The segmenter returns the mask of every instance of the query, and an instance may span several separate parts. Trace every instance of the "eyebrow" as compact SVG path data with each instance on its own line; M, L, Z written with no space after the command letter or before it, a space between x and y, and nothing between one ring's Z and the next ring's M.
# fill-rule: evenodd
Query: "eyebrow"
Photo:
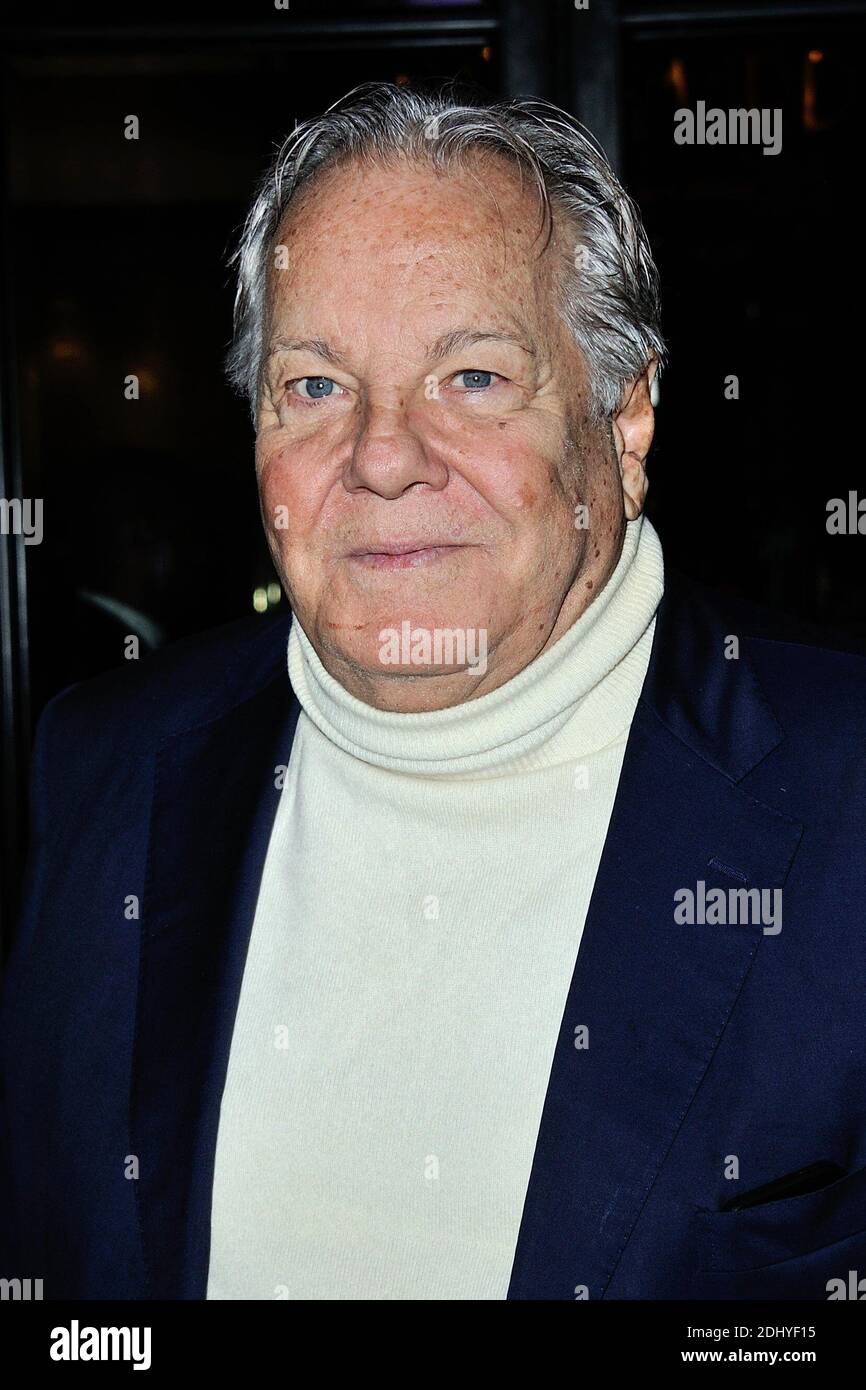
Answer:
M291 339L277 338L272 341L268 354L268 360L280 353L295 351L306 351L327 361L336 366L346 366L345 358L322 339Z
M441 360L461 349L486 341L495 341L504 342L517 347L533 357L537 357L537 351L528 334L524 333L520 336L497 329L475 329L461 328L445 333L428 348L428 355L433 360Z
M533 358L537 357L537 351L528 334L521 336L498 329L478 329L460 328L444 333L427 348L427 358L434 361L443 360L457 351L487 341L497 341L516 346ZM295 351L305 351L319 357L335 366L348 367L345 357L324 340L315 338L301 339L289 339L278 337L272 341L268 355L268 360L277 354Z

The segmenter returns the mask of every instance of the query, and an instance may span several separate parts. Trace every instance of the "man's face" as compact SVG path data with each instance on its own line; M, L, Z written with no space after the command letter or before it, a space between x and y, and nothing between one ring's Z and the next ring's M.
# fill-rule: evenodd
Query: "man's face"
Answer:
M330 674L360 699L379 708L407 712L444 708L484 694L507 681L561 636L603 586L619 558L624 528L623 481L617 455L630 447L631 420L622 415L624 432L591 421L589 388L581 355L556 312L557 276L574 254L573 239L561 225L542 254L537 196L500 160L489 159L448 177L417 167L334 170L312 186L279 231L272 275L264 386L257 421L256 465L263 519L273 559L298 620ZM385 630L405 631L462 631L478 653L483 630L487 658L470 669L445 644L426 665L382 646ZM644 389L637 395L641 422L651 408ZM402 544L425 549L401 557L389 552Z

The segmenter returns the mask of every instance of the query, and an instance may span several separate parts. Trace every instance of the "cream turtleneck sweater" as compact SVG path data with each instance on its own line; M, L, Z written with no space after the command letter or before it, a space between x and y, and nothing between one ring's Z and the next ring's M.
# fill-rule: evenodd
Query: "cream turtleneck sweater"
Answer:
M628 524L622 554L612 577L584 613L552 647L492 693L452 708L414 715L380 711L356 698L329 675L296 620L289 631L288 676L302 707L264 866L235 1023L217 1141L207 1299L505 1299L557 1036L617 787L630 724L645 676L663 582L662 547L644 517Z

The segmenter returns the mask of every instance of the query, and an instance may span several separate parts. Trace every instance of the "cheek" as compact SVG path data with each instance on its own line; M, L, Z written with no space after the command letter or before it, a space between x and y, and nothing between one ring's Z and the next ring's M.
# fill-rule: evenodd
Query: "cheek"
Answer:
M548 460L518 436L517 431L510 435L505 422L501 422L495 437L476 443L471 479L477 490L500 516L518 526L538 523L555 504L555 475Z
M512 527L517 544L535 552L537 559L540 551L548 554L556 538L568 540L571 535L574 517L573 505L565 494L556 469L549 460L541 458L529 459L524 452L496 478L496 507Z
M257 484L262 500L271 496L285 469L285 459L283 454L272 444L268 446L257 443L255 454L255 467Z
M256 463L258 487L262 510L267 525L273 529L274 540L282 548L286 548L297 536L304 535L310 530L321 508L319 493L324 484L316 481L321 475L306 466L295 448L281 447L257 455Z
M523 509L530 509L534 506L538 499L538 488L528 481L523 481L518 488L520 504Z

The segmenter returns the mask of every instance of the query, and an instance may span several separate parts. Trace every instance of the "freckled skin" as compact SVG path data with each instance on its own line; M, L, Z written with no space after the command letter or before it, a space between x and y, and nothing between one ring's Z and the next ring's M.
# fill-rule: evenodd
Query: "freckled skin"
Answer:
M484 155L468 169L443 175L418 166L333 170L307 188L275 238L288 248L288 269L271 272L265 351L280 340L326 340L344 359L336 366L311 349L279 348L268 356L257 414L256 468L262 514L270 551L290 603L327 670L359 699L382 709L412 712L452 706L495 690L560 638L603 587L620 557L626 517L639 515L646 491L644 463L654 428L646 374L631 385L613 422L592 419L587 375L581 355L556 311L558 277L573 255L574 236L560 219L545 251L537 198L500 159ZM457 667L388 666L379 661L381 631L408 622L414 627L487 629L487 669L482 675ZM346 558L353 547L399 537L463 544L433 566L384 572L367 569ZM534 351L498 341L476 343L435 361L428 345L459 327L512 333ZM323 377L336 384L322 400L307 398L303 379ZM472 391L462 373L491 372L491 385ZM589 507L589 529L574 526L578 502ZM287 524L274 526L278 507L286 507Z

